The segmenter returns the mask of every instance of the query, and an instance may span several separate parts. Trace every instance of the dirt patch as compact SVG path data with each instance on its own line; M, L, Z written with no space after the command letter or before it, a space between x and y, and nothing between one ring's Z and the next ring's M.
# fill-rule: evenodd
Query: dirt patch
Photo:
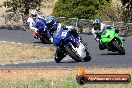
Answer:
M41 6L41 10L47 18L49 16L52 14L52 10L53 10L55 3L59 0L51 0L53 1L48 0L44 0L41 4L43 4Z
M56 69L34 69L32 70L0 70L0 79L3 80L15 80L13 81L23 80L36 79L41 78L53 80L64 80L69 76L70 76L75 78L78 73L78 69L60 69L62 70ZM132 74L132 68L97 68L91 67L93 68L86 68L85 70L87 74Z
M50 59L54 57L54 53L55 49L50 47L44 47L32 45L19 44L13 43L7 43L1 42L0 45L0 63L4 63L13 62L18 61L16 62L21 61L26 61L35 60L39 60Z

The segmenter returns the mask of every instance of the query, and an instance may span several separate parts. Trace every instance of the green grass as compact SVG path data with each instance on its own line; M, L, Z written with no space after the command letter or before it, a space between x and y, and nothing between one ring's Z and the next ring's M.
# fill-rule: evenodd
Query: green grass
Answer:
M132 88L132 82L128 84L88 84L82 85L82 86L77 84L76 81L73 77L66 77L68 78L64 81L65 80L61 81L58 81L60 80L56 81L40 78L41 79L33 79L24 81L20 81L20 80L15 82L10 80L1 80L0 83L0 88Z
M58 80L58 82L50 80L44 79L32 79L34 80L23 81L19 81L15 82L10 80L2 81L0 81L0 88L79 88L79 86L74 79L74 82L73 79L68 79L65 83L65 81L60 83Z

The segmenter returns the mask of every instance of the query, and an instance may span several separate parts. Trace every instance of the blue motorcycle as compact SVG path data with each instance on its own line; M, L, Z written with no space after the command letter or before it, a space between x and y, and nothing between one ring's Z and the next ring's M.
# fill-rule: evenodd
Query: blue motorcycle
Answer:
M39 35L38 35L41 42L45 44L47 44L51 43L50 38L51 36L49 32L47 27L46 27L43 19L39 19L41 20L35 24L37 25L35 25L38 30L39 31L37 31Z
M77 38L75 38L71 32L71 30L58 29L55 34L54 36L53 43L57 48L56 55L55 53L55 58L54 58L57 63L58 63L67 55L68 55L77 62L81 62L82 60L86 62L91 60L91 57L88 51L88 50L84 44L83 44L81 39Z

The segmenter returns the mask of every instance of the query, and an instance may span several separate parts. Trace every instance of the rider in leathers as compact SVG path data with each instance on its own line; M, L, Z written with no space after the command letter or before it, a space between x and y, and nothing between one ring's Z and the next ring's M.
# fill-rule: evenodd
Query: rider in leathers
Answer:
M95 39L98 43L99 41L99 49L102 50L105 48L101 42L100 43L100 39L102 32L106 30L107 28L107 26L103 23L101 23L99 19L96 19L93 21L93 25L92 32L95 37Z
M31 10L30 14L27 20L28 26L29 24L30 31L34 32L33 33L34 38L38 39L38 31L37 33L38 30L35 25L36 25L36 23L41 19L45 19L39 15L38 14L37 10L33 9L35 10Z
M47 28L48 28L50 33L52 37L51 36L52 39L50 40L53 40L54 36L54 34L55 34L57 30L61 29L66 30L72 30L70 31L74 37L79 38L79 36L75 28L71 26L67 26L63 24L59 23L57 23L57 22L53 17L49 17L45 19ZM58 58L58 54L59 56L60 54L63 59L66 55L64 55L64 54L60 49L59 47L55 47L58 49L56 49L55 58ZM52 42L53 42L54 41L52 41Z

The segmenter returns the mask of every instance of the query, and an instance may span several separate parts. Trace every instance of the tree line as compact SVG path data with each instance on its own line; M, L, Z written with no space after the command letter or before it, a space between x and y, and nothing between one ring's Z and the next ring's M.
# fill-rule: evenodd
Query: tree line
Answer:
M132 0L121 0L123 6L117 8L112 5L112 0L58 0L55 5L53 9L53 11L52 15L56 17L74 17L86 19L90 19L99 18L103 20L109 20L120 21L131 22L132 20ZM42 1L45 1L43 0L8 0L4 2L3 5L4 6L8 8L8 11L16 12L20 12L24 14L24 15L28 15L29 13L29 9L32 9L38 7L36 6L40 6ZM52 1L54 0L50 0Z

